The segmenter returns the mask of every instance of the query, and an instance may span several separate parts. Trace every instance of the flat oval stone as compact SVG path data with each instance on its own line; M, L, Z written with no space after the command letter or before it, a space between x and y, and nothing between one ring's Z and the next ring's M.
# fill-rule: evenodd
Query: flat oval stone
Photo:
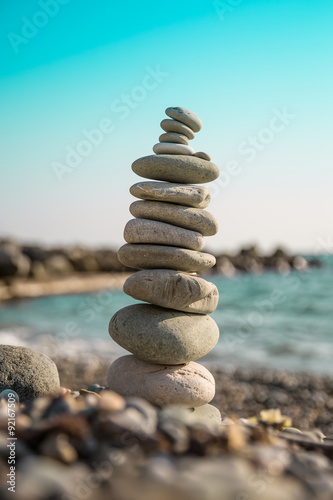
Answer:
M165 133L161 134L159 138L159 142L164 143L164 142L171 143L176 143L188 145L189 143L189 139L184 135L172 132L168 133Z
M203 236L200 233L169 224L153 220L136 218L129 221L126 225L124 231L124 238L127 243L141 243L156 244L174 246L178 246L195 250L200 250L204 247L205 243Z
M125 397L135 396L144 398L152 404L156 406L178 405L183 407L194 408L209 403L213 398L215 394L215 382L211 373L200 364L193 362L181 366L159 365L150 363L140 360L133 355L129 355L118 358L110 367L107 376L107 380L109 388L121 395Z
M202 278L182 273L182 272L164 269L153 269L140 271L133 274L126 280L123 287L123 291L135 299L151 303L166 308L187 312L201 314L210 314L215 310L218 304L219 294L216 286Z
M111 318L109 326L109 334L116 343L139 358L150 363L179 365L193 361L202 357L213 349L219 339L219 329L214 320L209 315L197 315L163 308L149 304L136 304L122 308Z
M195 152L193 156L203 159L207 161L211 161L211 156L204 152Z
M194 153L194 149L189 146L183 144L169 143L158 143L153 146L153 150L155 154L159 154L186 155L191 155Z
M138 175L142 177L151 179L178 183L191 184L201 184L210 182L218 178L219 174L219 169L215 164L194 156L184 155L164 155L152 155L140 158L134 161L132 165L132 170Z
M214 423L220 424L221 422L221 414L219 410L215 406L208 404L201 406L194 409L194 411L190 414L190 418L193 422Z
M159 268L172 269L188 272L195 272L207 270L215 265L216 261L214 256L206 253L170 246L142 244L125 244L118 250L118 258L122 264L132 268L143 269Z
M174 204L155 201L135 201L130 206L130 213L135 217L161 221L195 231L199 232L204 236L208 236L215 235L218 231L218 223L214 216L209 212L205 210L178 205Z
M206 187L200 186L179 184L163 182L146 181L135 184L130 188L130 193L137 198L154 201L161 201L173 203L181 205L190 206L196 208L206 208L211 200L211 196L209 191Z
M165 119L161 121L160 125L162 129L166 132L174 132L179 133L186 136L190 140L195 138L195 134L194 134L193 130L184 124L176 120L170 119Z
M170 107L165 110L166 115L175 120L177 120L191 128L195 132L201 131L202 126L202 122L200 118L196 114L185 108L181 107Z

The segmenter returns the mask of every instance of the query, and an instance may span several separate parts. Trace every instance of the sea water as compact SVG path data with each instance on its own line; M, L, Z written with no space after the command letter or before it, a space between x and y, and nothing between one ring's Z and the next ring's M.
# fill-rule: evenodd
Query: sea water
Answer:
M333 374L333 257L322 257L323 267L302 273L294 272L287 275L281 275L275 272L267 272L261 275L239 274L232 278L214 276L207 278L217 285L220 295L219 306L212 316L220 327L220 339L215 349L201 360L207 366L212 365L222 368L234 367L286 369L293 371L304 371ZM118 309L137 302L119 290L104 290L96 293L45 297L11 302L0 306L0 343L28 346L54 356L97 356L111 359L127 353L112 341L108 333L108 325L110 318Z

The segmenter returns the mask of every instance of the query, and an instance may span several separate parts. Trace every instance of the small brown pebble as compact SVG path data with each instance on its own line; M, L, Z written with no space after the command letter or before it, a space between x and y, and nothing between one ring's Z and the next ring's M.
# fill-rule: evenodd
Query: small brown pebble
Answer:
M124 398L115 392L107 390L103 390L100 395L100 399L98 402L98 408L99 410L108 411L123 411L126 405L126 402Z
M204 152L197 152L192 155L202 159L209 161L211 161L211 156Z
M68 388L62 387L60 387L58 393L59 396L63 396L70 393L72 391Z
M21 413L16 416L16 430L21 431L23 431L29 428L32 424L32 420L28 415Z
M40 448L41 452L44 456L52 457L61 461L68 464L76 461L78 457L77 453L75 449L69 442L68 437L64 434L54 434L47 437L42 444Z

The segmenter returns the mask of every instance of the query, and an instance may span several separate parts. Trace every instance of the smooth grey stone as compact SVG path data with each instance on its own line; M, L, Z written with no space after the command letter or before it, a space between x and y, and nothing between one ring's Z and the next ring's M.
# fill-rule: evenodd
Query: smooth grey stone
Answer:
M168 223L201 233L204 236L211 236L216 234L218 230L218 223L214 216L210 212L200 209L183 206L169 203L154 201L135 201L130 206L130 212L134 217L155 220Z
M194 409L194 410L190 415L190 419L193 423L198 422L217 423L221 423L221 414L219 410L215 406L208 404L201 406Z
M130 193L137 198L154 201L161 201L199 208L205 208L210 204L211 196L207 187L200 186L162 182L147 181L134 184L130 189Z
M139 176L155 180L188 184L201 184L211 182L218 178L219 174L219 168L213 163L194 156L184 155L164 155L152 155L140 158L134 161L132 165L132 170Z
M158 143L153 146L153 150L155 154L184 155L190 155L190 156L194 153L194 149L191 147L183 144L173 143Z
M132 274L125 282L123 288L124 292L137 300L141 300L147 302L163 307L186 312L201 314L210 314L215 310L218 304L219 295L217 288L214 284L196 276L192 276L178 271L163 269L155 269L151 270L145 270Z
M154 405L158 406L175 405L191 408L203 405L209 403L213 398L215 394L215 382L211 373L205 368L198 363L192 362L182 366L177 365L173 366L153 364L140 360L133 355L129 355L118 358L110 367L107 376L107 380L109 388L125 397L132 396L142 397Z
M181 107L170 107L165 110L166 115L175 120L177 120L183 123L187 126L191 128L195 132L199 132L202 127L202 122L200 118L196 114L185 108Z
M211 156L204 152L195 152L193 155L193 156L203 159L207 161L211 161Z
M21 402L28 401L40 396L46 396L52 394L57 393L60 387L59 377L57 368L55 364L50 358L43 354L26 347L6 345L0 345L0 392L6 389L13 389L18 395Z
M136 218L129 221L126 225L124 231L124 238L127 243L141 243L156 244L182 247L194 250L200 250L204 247L205 243L203 236L200 233L169 224L153 220Z
M179 133L186 136L187 138L191 140L195 138L195 134L192 129L187 126L184 124L176 120L170 119L165 119L161 121L160 125L162 129L166 132L172 132Z
M189 144L189 140L185 135L173 132L168 132L170 133L165 133L161 134L159 138L159 142L164 143L164 142L171 143L176 143L188 145Z
M207 315L198 315L167 309L150 304L135 304L123 308L116 312L109 322L109 334L116 343L133 354L140 359L151 363L175 365L183 364L201 358L213 349L219 338L219 328L213 319Z
M145 269L158 268L173 269L188 272L195 272L208 270L215 265L216 261L214 256L206 253L170 246L142 244L125 244L118 250L118 258L121 263L130 268Z

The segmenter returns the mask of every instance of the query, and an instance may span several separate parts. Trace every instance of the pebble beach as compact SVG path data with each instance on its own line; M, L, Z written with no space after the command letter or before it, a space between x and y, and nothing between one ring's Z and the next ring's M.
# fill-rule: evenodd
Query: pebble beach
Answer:
M333 496L333 442L322 430L332 431L331 415L333 397L332 378L281 372L237 370L231 373L213 372L217 385L217 393L212 403L222 411L222 423L194 418L189 410L173 407L156 408L141 398L124 398L105 388L105 365L93 366L57 359L61 384L71 383L74 390L62 389L59 395L38 398L29 403L21 404L16 410L17 462L15 499L30 500L85 498L124 500L163 499L228 500L243 498L257 500L330 500ZM3 396L0 400L0 474L3 479L7 472L7 442L4 438L7 409ZM1 498L5 500L13 497L4 482L0 481Z

